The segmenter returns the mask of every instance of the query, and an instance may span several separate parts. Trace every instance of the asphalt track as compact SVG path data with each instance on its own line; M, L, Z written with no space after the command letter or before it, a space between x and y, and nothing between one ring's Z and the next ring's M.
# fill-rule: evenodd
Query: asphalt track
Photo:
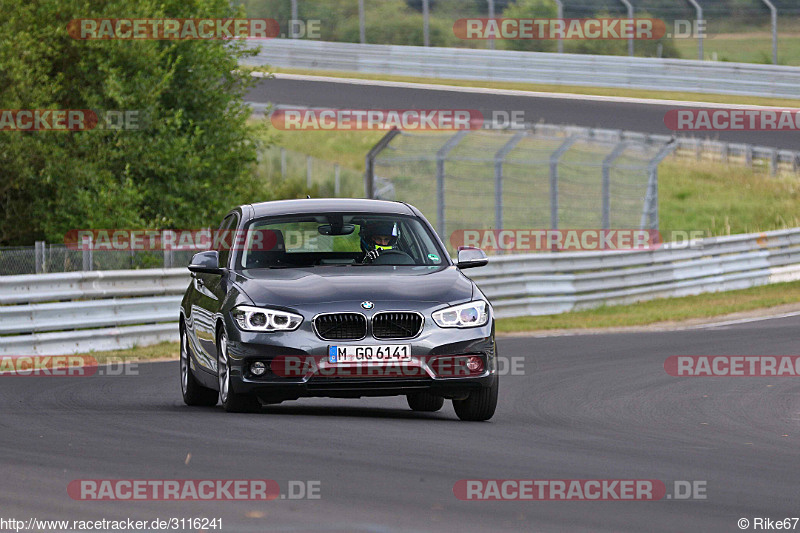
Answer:
M666 531L737 531L738 518L800 516L798 442L800 435L800 382L792 378L673 378L662 367L669 355L774 355L797 354L799 318L795 317L684 331L531 338L507 337L499 340L500 355L524 358L523 374L502 377L499 410L489 423L458 422L449 401L440 413L418 415L408 410L402 398L348 400L310 399L270 407L257 414L227 414L220 408L187 408L180 399L177 362L142 364L135 375L116 377L0 377L3 413L0 417L0 518L139 519L198 516L223 518L223 531L461 532L484 531ZM70 480L90 479L275 479L284 491L290 480L320 480L321 499L257 502L100 502L71 500L66 489ZM457 500L452 487L460 479L660 479L671 489L673 480L706 481L708 499L691 501L501 502Z
M647 103L622 99L618 101L598 100L551 95L545 96L514 94L497 94L490 92L463 92L445 87L435 89L368 85L364 82L352 83L283 77L262 80L247 95L246 100L263 104L267 103L302 106L363 109L465 109L478 110L487 118L495 111L522 111L525 122L575 125L589 127L630 130L638 132L669 135L674 134L664 123L664 114L678 106L673 103L656 101ZM794 150L800 149L800 132L721 131L710 134L703 132L691 136ZM703 108L703 103L692 107Z

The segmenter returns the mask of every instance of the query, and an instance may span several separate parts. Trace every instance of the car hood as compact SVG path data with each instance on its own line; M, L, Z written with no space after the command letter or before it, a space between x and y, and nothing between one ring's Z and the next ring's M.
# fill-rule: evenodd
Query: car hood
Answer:
M473 294L473 283L455 267L369 266L365 267L337 266L325 267L281 269L256 269L237 272L234 280L256 305L276 305L293 307L344 301L359 301L386 302L391 301L416 302L432 304L465 301L471 299Z

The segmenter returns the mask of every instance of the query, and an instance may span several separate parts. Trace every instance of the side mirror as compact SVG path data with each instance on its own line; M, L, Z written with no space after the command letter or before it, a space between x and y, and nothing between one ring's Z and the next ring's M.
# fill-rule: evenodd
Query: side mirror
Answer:
M219 256L217 251L206 251L194 255L188 268L192 273L221 274L222 270L219 265Z
M457 262L456 266L460 269L479 267L487 265L489 260L485 253L480 248L464 247L460 247L458 251Z

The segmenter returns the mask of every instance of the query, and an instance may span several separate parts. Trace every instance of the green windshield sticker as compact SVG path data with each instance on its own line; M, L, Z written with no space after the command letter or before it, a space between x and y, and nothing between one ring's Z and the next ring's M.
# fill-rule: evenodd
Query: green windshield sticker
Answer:
M432 254L428 254L428 258L432 260L432 261L439 262L440 260L439 256L431 253Z

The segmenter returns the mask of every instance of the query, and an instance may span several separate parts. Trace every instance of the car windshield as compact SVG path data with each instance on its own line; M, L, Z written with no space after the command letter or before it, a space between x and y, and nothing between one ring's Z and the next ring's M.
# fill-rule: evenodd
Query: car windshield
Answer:
M239 254L237 264L240 269L317 267L330 266L371 266L384 265L439 266L447 263L443 252L426 225L416 217L397 215L381 215L361 213L319 213L265 218L252 221L246 226L245 245Z

